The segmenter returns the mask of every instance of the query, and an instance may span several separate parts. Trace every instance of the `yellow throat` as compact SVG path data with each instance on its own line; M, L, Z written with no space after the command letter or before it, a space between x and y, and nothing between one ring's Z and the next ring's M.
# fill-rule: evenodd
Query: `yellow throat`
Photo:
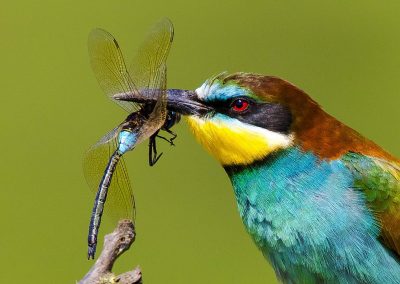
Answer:
M247 165L264 158L274 151L289 147L293 141L293 136L270 131L266 129L243 123L235 119L224 117L202 118L195 116L190 116L188 119L188 124L198 141L223 165Z

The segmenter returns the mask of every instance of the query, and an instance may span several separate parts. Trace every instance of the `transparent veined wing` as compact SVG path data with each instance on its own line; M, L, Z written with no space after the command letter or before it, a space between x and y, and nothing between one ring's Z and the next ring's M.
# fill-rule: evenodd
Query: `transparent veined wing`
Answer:
M106 215L117 221L123 218L134 220L135 214L135 205L133 192L126 167L123 157L121 157L114 172L108 192L107 199L104 210ZM92 192L95 194L98 190L99 185L110 158L113 153L117 148L118 141L117 141L121 126L118 126L109 132L87 151L84 158L83 167L85 178Z
M102 29L93 29L89 35L88 40L88 48L91 65L98 82L106 95L111 99L114 94L129 93L134 93L139 96L138 91L133 82L131 77L128 72L120 47L114 37L106 31ZM120 101L113 100L127 111L131 113L140 110L140 104L132 102Z
M114 95L121 94L130 94L138 98L138 101L145 102L149 97L151 102L157 97L157 103L162 106L154 109L158 111L157 119L150 123L161 126L163 121L165 120L166 112L166 62L173 39L173 25L169 19L164 18L153 27L140 47L130 66L129 73L128 71L120 48L115 38L109 33L102 29L94 29L90 34L88 40L88 47L91 65L99 84L108 97L113 98ZM131 101L113 100L130 113L138 111L141 105Z
M138 143L148 138L156 131L161 128L165 120L167 111L166 108L167 104L166 81L166 61L172 44L174 33L173 25L169 19L165 18L153 26L146 39L139 49L137 55L133 60L130 66L129 72L136 86L140 92L142 97L158 98L148 119L143 126L139 134Z

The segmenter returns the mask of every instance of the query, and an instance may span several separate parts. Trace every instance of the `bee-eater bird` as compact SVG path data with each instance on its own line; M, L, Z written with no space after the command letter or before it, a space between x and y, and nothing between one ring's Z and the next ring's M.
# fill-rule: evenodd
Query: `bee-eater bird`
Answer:
M273 267L279 279L284 283L400 283L400 161L374 143L328 114L302 90L280 78L246 73L237 73L230 75L223 74L210 79L195 91L169 90L168 99L168 109L188 115L189 125L197 139L224 167L232 183L240 215L247 230L260 250ZM130 100L129 95L121 95L119 99Z

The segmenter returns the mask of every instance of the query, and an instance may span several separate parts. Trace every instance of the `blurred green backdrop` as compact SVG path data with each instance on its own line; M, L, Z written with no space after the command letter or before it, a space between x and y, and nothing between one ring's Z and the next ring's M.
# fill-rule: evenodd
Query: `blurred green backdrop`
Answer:
M326 110L384 147L395 155L400 156L398 115L400 99L400 1L334 1L322 3L318 1L131 1L3 1L0 10L0 33L1 129L2 133L0 209L0 251L1 283L73 283L87 272L93 261L86 260L86 234L93 198L83 178L81 163L85 150L101 136L125 118L126 114L103 95L89 66L86 43L88 32L95 27L102 27L113 33L120 43L125 54L132 55L151 25L163 16L171 18L175 25L175 40L169 60L169 87L195 88L211 75L225 70L255 72L280 76L292 82L312 95ZM137 204L137 240L131 250L118 261L115 271L122 272L140 263L147 283L277 283L274 274L245 232L239 218L230 184L221 167L198 146L183 123L174 129L180 134L173 149L163 144L164 155L154 169L147 166L147 147L143 145L127 156L128 169L134 187ZM101 237L115 226L106 220L101 229Z

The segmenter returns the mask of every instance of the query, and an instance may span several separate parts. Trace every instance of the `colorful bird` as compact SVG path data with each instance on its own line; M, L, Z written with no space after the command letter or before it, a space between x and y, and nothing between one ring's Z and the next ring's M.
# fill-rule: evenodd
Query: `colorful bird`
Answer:
M170 90L168 96L168 108L188 116L189 125L197 139L224 167L232 183L240 215L247 230L265 257L275 269L278 278L285 283L400 283L400 161L374 143L328 114L302 90L280 78L246 73L238 73L230 75L222 74L208 80L196 91Z

